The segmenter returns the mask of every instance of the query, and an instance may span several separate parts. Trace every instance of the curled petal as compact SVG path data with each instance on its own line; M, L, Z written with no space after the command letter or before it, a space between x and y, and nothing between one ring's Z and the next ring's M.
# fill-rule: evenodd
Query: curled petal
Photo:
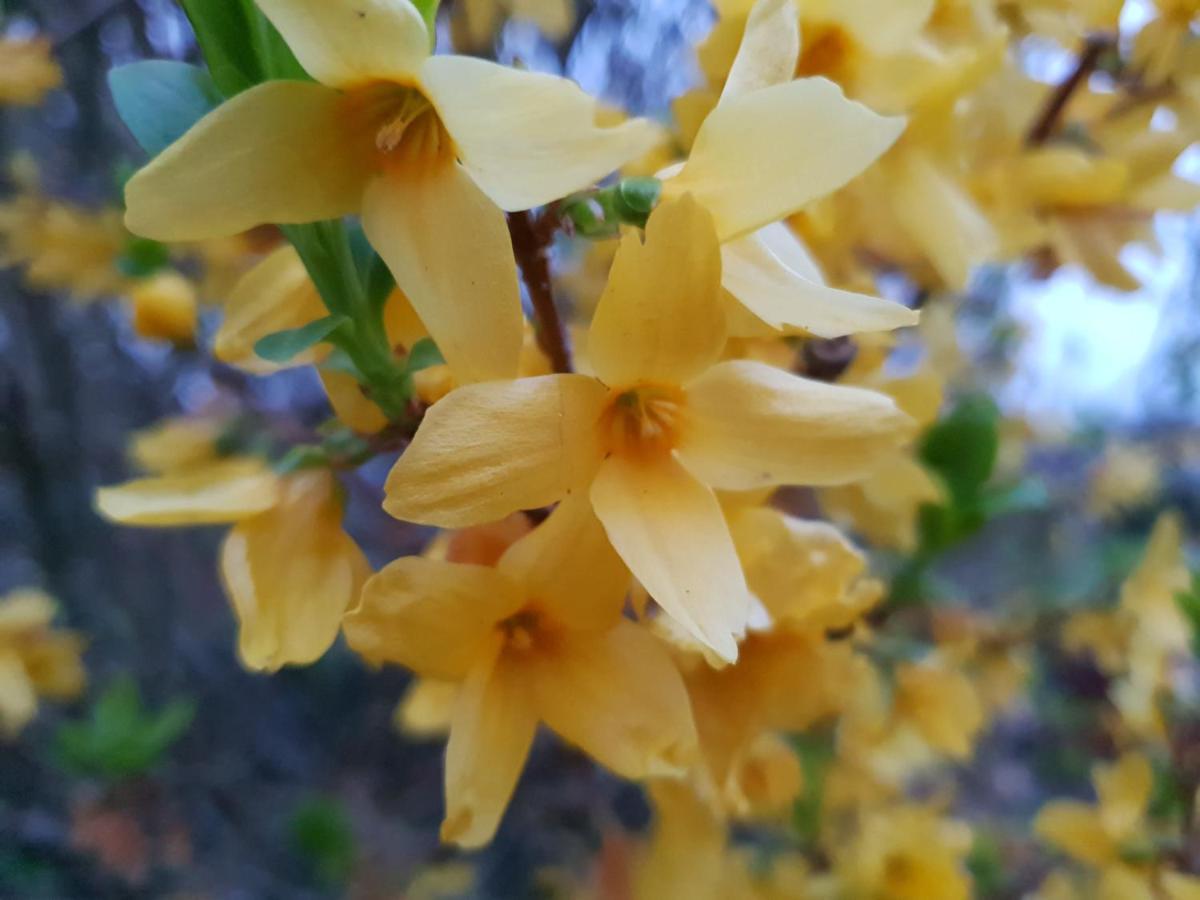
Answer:
M121 485L99 489L96 496L96 508L106 519L126 525L157 526L176 526L233 523L262 513L273 507L280 498L279 480L264 462L256 458L242 457L226 459L194 469L131 481Z
M723 101L763 88L790 81L794 77L800 53L799 15L792 0L759 0L750 11L741 45L728 76L722 94Z
M513 512L551 505L575 490L585 489L602 456L597 426L607 391L594 379L579 375L551 375L518 380L472 385L455 390L430 408L412 443L393 469L386 484L385 510L399 519L444 527L462 527L501 519Z

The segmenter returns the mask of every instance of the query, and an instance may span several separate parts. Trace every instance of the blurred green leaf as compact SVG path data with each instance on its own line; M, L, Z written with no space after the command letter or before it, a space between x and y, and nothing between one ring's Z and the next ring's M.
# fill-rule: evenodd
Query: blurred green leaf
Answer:
M799 757L804 778L802 791L793 809L792 824L802 842L814 846L819 840L823 809L825 776L835 757L833 734L826 732L815 732L793 736L792 744Z
M292 847L309 862L316 877L324 884L334 886L345 883L351 874L357 854L356 843L348 817L340 804L331 798L313 797L302 802L292 815L289 827Z
M438 347L431 338L423 338L415 343L409 352L406 363L407 373L412 374L431 367L445 364L445 359Z
M117 112L138 143L151 157L156 156L181 137L197 122L221 103L222 96L209 74L201 68L170 60L144 60L112 69L108 75L108 82Z
M187 700L174 700L157 712L145 710L138 687L131 677L123 676L112 683L92 708L89 718L83 721L62 724L56 735L58 755L63 765L77 773L116 779L142 774L155 766L166 752L189 727L194 717L194 704Z
M994 469L999 446L999 411L992 399L982 396L963 398L952 412L929 429L921 442L920 455L923 462L943 480L957 505L966 506L974 502Z
M1193 655L1200 656L1200 573L1193 573L1191 589L1176 596L1176 602L1186 618L1191 628L1192 649Z
M412 0L413 4L420 13L426 24L429 35L431 48L436 40L436 18L440 0Z
M163 244L146 238L134 237L126 245L124 253L117 261L117 268L123 275L133 278L144 278L154 274L170 263L170 248Z
M256 27L254 18L259 15L251 0L180 0L191 23L215 84L225 97L231 97L264 80L266 76L259 62L255 44Z

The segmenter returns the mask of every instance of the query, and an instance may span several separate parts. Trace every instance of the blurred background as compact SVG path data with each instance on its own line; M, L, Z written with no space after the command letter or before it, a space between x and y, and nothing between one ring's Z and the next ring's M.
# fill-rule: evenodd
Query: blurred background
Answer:
M390 724L406 678L395 670L372 674L341 647L312 667L265 677L245 673L234 655L234 624L214 564L220 529L140 530L110 527L92 511L95 487L128 479L130 436L168 416L215 411L312 427L329 413L315 374L306 370L257 379L216 363L185 340L144 340L148 327L126 285L146 262L119 226L120 183L142 158L113 111L105 76L112 66L145 57L197 58L188 20L172 0L4 0L0 12L7 39L45 38L64 79L35 105L0 106L6 200L0 212L5 269L0 274L0 593L36 586L58 601L64 623L84 636L87 688L73 701L47 706L17 741L0 744L0 897L92 898L554 897L589 867L611 832L642 831L649 815L644 797L554 741L540 741L495 845L468 860L439 846L442 740L401 737ZM1144 284L1121 293L1068 266L1041 280L1020 267L980 272L950 327L972 363L969 387L996 400L1021 459L1022 503L937 561L937 578L981 609L1006 609L1015 618L1110 601L1134 563L1158 511L1180 509L1193 528L1200 521L1200 225L1192 216L1160 215L1155 224L1163 251L1126 248L1126 262ZM554 39L533 21L500 15L485 46L501 61L569 75L585 89L635 113L660 117L700 77L693 48L713 24L714 12L701 0L583 1ZM1079 708L1105 694L1099 670L1046 653L1046 697L993 726L976 761L960 773L967 817L986 823L1025 822L1052 793L1083 791L1098 732L1081 725ZM384 459L346 477L352 500L349 527L376 565L419 548L428 536L379 511ZM217 293L240 273L245 247L182 250L176 265ZM1048 45L1034 47L1032 66L1052 84L1070 64L1069 54ZM0 81L34 78L30 61L0 57ZM199 347L215 327L216 313L201 311ZM1004 884L987 896L1020 896L1022 884ZM1130 3L1127 16L1148 15L1149 4ZM1200 171L1190 153L1180 169Z

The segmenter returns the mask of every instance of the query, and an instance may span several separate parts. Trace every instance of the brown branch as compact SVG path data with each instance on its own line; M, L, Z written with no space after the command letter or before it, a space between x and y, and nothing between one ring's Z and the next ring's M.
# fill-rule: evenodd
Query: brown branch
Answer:
M1047 142L1059 128L1063 114L1069 102L1079 88L1086 83L1091 74L1097 69L1103 55L1115 46L1115 37L1109 34L1093 34L1086 38L1074 68L1064 81L1050 94L1045 105L1026 136L1026 146L1037 147Z
M534 326L538 344L551 363L554 372L565 373L573 371L568 335L555 303L549 265L548 253L558 224L558 217L552 209L536 219L527 211L508 214L508 224L515 256L526 284L534 312Z

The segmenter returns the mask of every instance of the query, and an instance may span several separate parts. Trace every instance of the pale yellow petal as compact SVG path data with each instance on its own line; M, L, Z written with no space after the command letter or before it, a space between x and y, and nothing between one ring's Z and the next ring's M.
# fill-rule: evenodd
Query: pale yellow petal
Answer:
M35 588L22 588L13 591L0 598L0 639L11 639L23 633L42 629L48 626L56 613L56 605L53 599L42 590Z
M513 377L517 374L523 334L523 321L515 263L505 217L456 162L449 160L411 172L396 170L371 182L364 199L363 224L370 241L385 261L460 382L471 382Z
M710 214L688 196L661 204L649 218L644 241L635 233L626 234L618 250L589 332L587 351L589 363L600 379L612 387L632 386L639 383L682 384L705 370L719 358L725 343L725 321L720 292L721 258Z
M1044 806L1039 812L1034 822L1034 831L1040 838L1078 860L1092 865L1101 866L1116 860L1117 848L1103 827L1094 808L1086 804L1074 801L1055 801Z
M0 737L12 739L33 719L37 711L37 699L34 687L16 650L0 649Z
M1143 822L1153 789L1154 776L1152 767L1146 757L1138 753L1129 752L1111 765L1097 767L1093 776L1100 804L1100 815L1106 831L1117 840L1123 840L1134 835Z
M579 375L551 375L506 382L472 385L453 391L429 409L415 438L391 472L386 487L385 510L399 519L444 527L461 527L497 520L519 510L545 507L586 486L602 459L597 425L607 393L595 379Z
M894 54L911 49L935 9L935 0L889 0L885 4L873 0L825 0L824 4L833 20L845 26L855 38L880 55Z
M382 81L409 83L431 51L431 42L424 20L410 0L257 0L258 5L279 31L306 71L319 82L336 87L348 87Z
M341 528L342 509L333 477L326 471L313 471L287 477L281 503L269 512L237 524L227 537L221 553L221 576L239 623L238 657L249 670L273 672L286 665L305 665L318 659L336 640L344 613L355 600L371 569L360 549Z
M513 793L536 732L537 718L530 699L528 685L519 672L502 657L495 659L495 648L477 662L463 684L456 706L447 747L445 780L446 812L441 828L441 840L467 847L479 847L490 841Z
M774 224L747 236L722 245L723 283L725 288L758 318L775 328L798 328L821 338L832 338L859 333L884 331L914 325L919 321L919 314L897 303L877 297L829 287L806 250L783 224ZM787 256L778 251L786 243L793 245Z
M838 189L864 170L894 143L905 127L902 119L881 117L859 103L846 99L840 87L823 78L807 78L770 87L723 102L706 120L698 133L690 158L680 174L666 183L665 190L673 197L689 191L713 213L721 241L734 239L791 215L811 201Z
M319 370L319 376L327 397L336 417L349 428L360 434L376 434L388 425L389 421L378 406L364 392L362 386L355 377L345 372L328 367Z
M408 557L396 560L367 581L359 605L346 615L343 627L349 645L373 665L391 663L403 665L424 676L449 680L462 680L478 656L487 648L499 621L515 613L525 599L518 585L491 567L438 561L417 557Z
M449 731L460 688L457 682L418 677L413 680L396 710L394 721L395 727L405 734L420 738L446 735Z
M96 508L106 519L126 525L157 526L176 526L233 523L261 513L276 505L280 495L278 478L263 461L256 458L240 457L227 459L197 468L128 482L117 486L98 489L96 496Z
M610 627L621 617L631 580L628 569L612 547L602 525L596 517L587 494L581 491L565 498L546 521L511 546L498 563L499 570L524 586L526 595L532 597L557 620L573 628L592 629Z
M669 456L656 464L641 464L613 456L602 465L591 488L591 499L612 543L637 578L663 610L721 658L731 662L737 658L737 640L744 634L749 614L749 595L729 531L715 496Z
M894 213L904 229L925 255L947 287L958 290L964 290L974 268L993 257L997 251L997 239L994 229L965 190L924 155L905 153L888 169Z
M725 84L722 95L722 102L765 87L790 81L794 76L800 52L799 15L792 0L758 0L749 15L741 45Z
M263 224L299 224L340 217L358 211L366 181L370 135L359 135L344 110L340 93L310 82L270 81L245 91L217 108L133 177L126 186L126 224L135 234L162 241L188 241L233 235Z
M289 244L276 250L242 277L232 290L223 308L224 318L214 340L213 354L221 361L257 374L267 374L286 368L315 363L323 357L327 348L313 348L299 354L285 364L272 363L258 356L253 348L260 339L277 332L300 328L329 314L298 253Z
M801 378L779 369L752 361L729 361L712 368L688 387L686 427L678 451L685 465L703 481L717 489L742 490L781 484L825 486L849 482L867 476L910 436L911 422L886 395L858 388L838 386Z
M511 212L539 206L585 188L652 149L661 139L662 131L646 120L633 119L611 127L597 126L597 102L570 80L546 74L519 70L478 59L458 56L434 56L423 64L420 75L422 87L432 101L458 150L459 158L481 188L500 207Z
M606 767L627 778L683 775L697 754L697 738L685 685L664 645L642 626L624 619L609 631L568 635L551 652L531 663L531 685L539 717L554 731Z

